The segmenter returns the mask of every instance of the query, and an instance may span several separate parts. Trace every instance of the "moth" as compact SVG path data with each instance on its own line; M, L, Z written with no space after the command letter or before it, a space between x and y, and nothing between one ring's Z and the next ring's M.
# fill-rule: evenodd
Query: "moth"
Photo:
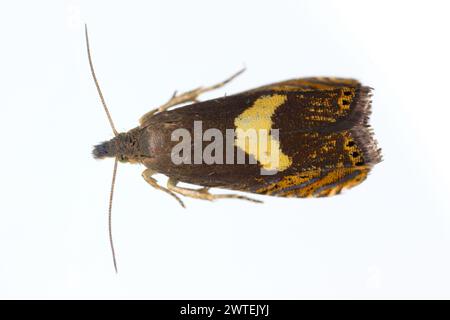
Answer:
M95 159L114 158L115 162L109 209L110 240L115 266L117 270L111 234L111 204L118 161L144 165L142 177L151 186L172 196L184 207L180 196L206 200L230 198L261 202L242 194L217 194L210 192L210 188L219 188L254 194L282 197L325 197L339 194L342 190L356 186L366 179L373 166L381 161L381 151L378 147L368 122L371 111L371 88L353 79L321 77L293 79L263 86L243 92L206 101L198 101L200 94L220 88L241 74L242 70L220 83L173 95L166 103L141 116L138 126L126 132L117 132L101 92L93 67L86 28L85 32L90 68L101 100L114 133L114 138L94 146L93 155ZM167 186L160 184L153 176L158 173L168 177ZM180 182L200 186L196 188L180 186Z

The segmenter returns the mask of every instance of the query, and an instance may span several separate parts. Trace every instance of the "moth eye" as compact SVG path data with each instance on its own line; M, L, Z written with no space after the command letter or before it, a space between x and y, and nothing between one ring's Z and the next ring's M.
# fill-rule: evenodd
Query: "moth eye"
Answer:
M347 144L348 147L351 147L355 145L355 142L353 141L349 141Z
M353 158L354 157L358 157L359 155L359 153L355 151L355 152L352 153Z

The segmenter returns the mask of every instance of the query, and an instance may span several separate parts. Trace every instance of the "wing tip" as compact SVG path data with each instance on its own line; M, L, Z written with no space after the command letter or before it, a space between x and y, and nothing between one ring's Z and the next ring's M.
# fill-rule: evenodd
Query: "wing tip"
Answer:
M363 154L364 161L364 165L373 166L383 161L382 152L374 135L373 129L367 124L357 126L351 129L350 132L351 136L355 139L356 143L361 150Z

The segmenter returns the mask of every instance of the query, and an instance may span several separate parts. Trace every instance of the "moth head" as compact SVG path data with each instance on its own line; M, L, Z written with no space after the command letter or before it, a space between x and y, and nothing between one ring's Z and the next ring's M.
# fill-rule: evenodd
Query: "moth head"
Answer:
M123 162L128 162L128 158L125 154L120 154L120 150L118 150L117 146L116 141L112 141L115 139L112 139L112 140L104 142L95 146L92 153L94 158L97 159L113 158L117 158L118 161Z
M106 141L95 146L92 153L95 159L114 158L121 162L127 162L137 153L138 145L135 132L132 131L124 133L120 133L115 137L108 141Z
M102 159L110 157L115 157L115 155L112 146L111 139L110 141L106 141L102 143L95 146L92 153L94 158L97 159Z

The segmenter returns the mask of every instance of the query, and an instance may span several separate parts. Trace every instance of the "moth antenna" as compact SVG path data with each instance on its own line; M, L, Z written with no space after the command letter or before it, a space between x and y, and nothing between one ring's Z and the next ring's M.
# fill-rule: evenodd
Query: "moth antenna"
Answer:
M116 274L118 273L116 258L113 240L112 231L112 206L116 176L118 164L118 158L116 157L115 159L113 173L112 181L111 185L109 202L108 217L108 222L109 238L112 255L113 261L114 266Z
M89 62L91 73L97 89L98 93L107 116L114 134L116 137L118 134L118 132L115 127L111 116L107 106L101 90L95 73L91 56L89 41L88 35L87 24L85 24L85 37L86 41L87 51Z

